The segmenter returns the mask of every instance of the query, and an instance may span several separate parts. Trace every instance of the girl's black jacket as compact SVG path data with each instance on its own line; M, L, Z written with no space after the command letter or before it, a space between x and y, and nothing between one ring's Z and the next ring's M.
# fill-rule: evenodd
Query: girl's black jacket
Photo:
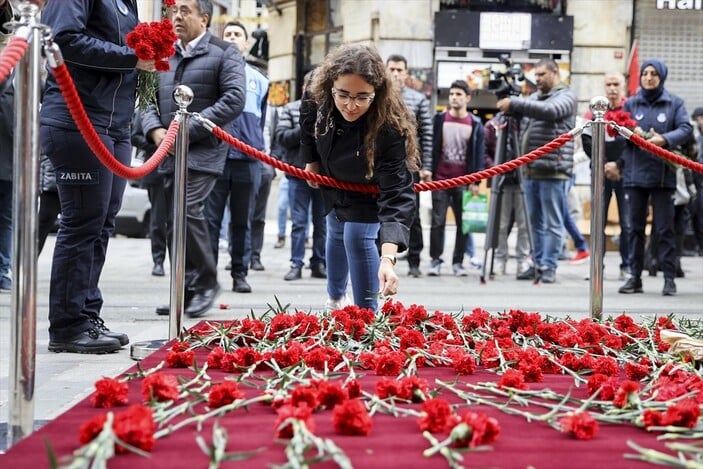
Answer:
M335 108L327 125L324 118L329 111L323 108L318 110L312 100L304 99L301 105L301 157L308 163L319 162L320 174L345 182L376 185L381 189L379 194L355 192L326 187L321 188L327 211L334 208L339 221L367 223L380 222L379 242L397 244L399 253L407 249L409 238L409 229L416 211L416 201L411 174L407 166L405 140L398 131L388 126L382 129L376 142L375 165L372 179L366 179L368 168L365 154L364 137L366 129L364 117L352 123L345 121Z

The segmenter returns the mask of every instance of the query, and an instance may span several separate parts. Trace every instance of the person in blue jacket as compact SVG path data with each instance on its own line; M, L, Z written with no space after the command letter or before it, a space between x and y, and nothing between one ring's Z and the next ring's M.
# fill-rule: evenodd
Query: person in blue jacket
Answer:
M98 284L104 263L109 239L114 230L114 221L121 204L125 181L103 166L88 147L69 112L54 75L50 72L46 81L40 117L40 144L55 168L62 215L54 249L49 300L49 350L54 352L105 353L117 351L130 341L126 334L109 331L100 317L103 300ZM129 164L131 156L130 123L134 111L137 70L154 71L154 60L139 60L134 51L125 44L126 35L139 23L136 0L95 0L90 2L73 0L48 0L42 13L42 21L52 29L55 43L59 46L82 103L92 124L104 145L123 164Z
M676 286L674 280L676 272L675 261L674 205L673 198L676 185L675 168L667 161L633 144L628 142L620 160L605 164L606 177L617 180L621 176L629 209L630 243L630 263L632 275L618 291L624 294L643 293L641 277L644 262L645 230L649 203L651 202L657 233L660 241L658 256L665 280L662 292L664 296L676 295ZM640 70L640 89L636 95L628 99L622 108L638 123L633 131L654 145L670 150L685 143L693 131L682 99L668 92L664 87L668 71L667 66L659 59L650 59L642 63Z

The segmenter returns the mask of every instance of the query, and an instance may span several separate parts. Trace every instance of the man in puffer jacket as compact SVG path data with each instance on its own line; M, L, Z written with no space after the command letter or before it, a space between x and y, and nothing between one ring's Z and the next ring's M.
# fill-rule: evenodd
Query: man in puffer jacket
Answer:
M158 146L162 141L178 105L171 99L174 88L181 84L189 86L195 96L187 111L198 113L222 128L233 121L243 110L245 93L244 61L239 51L228 43L212 35L208 30L213 13L212 0L177 0L173 22L178 39L175 55L169 59L170 71L160 73L158 107L151 106L143 118L144 133ZM205 212L205 203L225 165L229 145L214 136L201 124L192 119L189 123L189 145L187 157L186 218L186 314L191 317L201 317L212 305L220 290L214 256L209 241L210 237ZM158 169L166 175L164 183L168 207L173 205L174 158L166 158ZM157 307L157 315L165 309Z
M528 214L531 223L533 244L533 262L537 269L538 278L545 283L554 283L556 279L556 271L564 233L564 211L567 183L573 173L573 141L569 142L556 150L543 156L527 165L526 170L525 190L527 199ZM561 81L559 66L552 60L541 60L535 65L534 72L538 91L532 94L529 98L509 97L499 100L497 104L499 110L523 118L521 139L522 145L521 154L525 154L548 143L560 135L574 128L577 109L577 98L571 89Z

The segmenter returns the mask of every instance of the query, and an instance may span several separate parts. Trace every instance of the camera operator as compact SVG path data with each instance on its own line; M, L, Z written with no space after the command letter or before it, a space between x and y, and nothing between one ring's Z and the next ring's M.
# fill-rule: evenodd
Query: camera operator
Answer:
M573 173L573 142L569 142L558 149L528 164L525 172L526 178L525 185L528 213L531 222L533 245L533 260L537 269L537 278L546 283L554 283L556 279L556 271L564 234L564 210L567 183ZM538 91L526 99L518 97L505 97L497 102L498 110L526 119L521 131L522 154L529 152L551 141L574 127L577 108L577 97L566 84L562 83L558 65L552 60L543 59L536 64L534 71Z

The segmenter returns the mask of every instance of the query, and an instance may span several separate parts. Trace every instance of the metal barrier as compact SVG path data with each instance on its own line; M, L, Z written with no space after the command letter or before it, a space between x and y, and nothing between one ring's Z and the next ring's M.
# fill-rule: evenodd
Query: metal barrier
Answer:
M13 273L11 315L9 401L8 444L13 444L33 432L34 417L35 349L36 343L37 223L38 201L37 195L39 156L38 128L39 124L40 82L42 37L46 28L34 20L39 9L35 4L23 3L16 8L21 20L13 25L17 34L23 29L29 29L30 47L15 68L15 118L13 156L13 216L12 269Z
M185 305L185 254L186 224L186 194L187 172L187 155L189 143L188 129L190 116L187 112L187 107L191 104L194 97L192 90L188 86L180 85L173 90L173 98L180 107L176 117L181 120L176 140L175 168L174 172L173 231L171 255L170 297L169 312L169 340L176 338L180 331L182 323ZM130 352L133 359L139 360L144 358L168 341L162 339L135 343L131 345Z
M605 139L605 127L606 123L603 118L608 109L609 103L606 97L598 96L591 99L590 106L593 116L591 124L593 134L591 182L592 200L592 206L590 222L591 244L592 254L590 260L590 307L591 317L598 320L602 320L603 302L603 255L605 251L604 230L604 223L605 219L603 203L604 191Z

